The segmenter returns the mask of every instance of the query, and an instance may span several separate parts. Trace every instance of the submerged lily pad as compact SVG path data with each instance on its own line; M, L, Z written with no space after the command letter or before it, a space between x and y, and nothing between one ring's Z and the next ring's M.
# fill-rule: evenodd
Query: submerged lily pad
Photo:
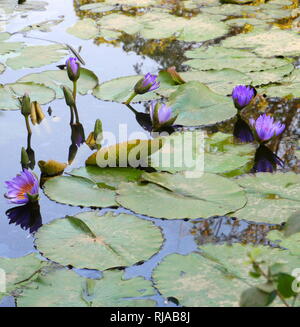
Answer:
M242 48L249 49L253 50L253 52L262 57L285 56L300 56L300 50L299 35L293 31L289 30L283 30L275 28L267 31L262 30L256 31L251 32L247 34L241 34L228 38L222 42L222 46L230 48Z
M25 48L20 52L18 56L7 59L6 64L13 69L30 68L34 68L44 66L58 61L63 58L66 54L66 47L63 45L53 44L55 45L29 46Z
M159 218L175 219L188 218L209 217L213 215L223 215L241 208L246 203L246 199L242 190L236 183L226 178L217 175L206 173L201 176L192 174L192 175L160 173L143 173L142 178L146 183L121 183L118 190L117 202L123 206L137 213Z
M69 79L66 70L47 70L49 71L44 71L40 73L36 73L27 75L18 80L18 82L32 82L45 85L50 88L54 90L56 94L56 98L64 98L63 92L61 88L62 84L71 88L72 88L72 83ZM80 77L77 83L77 88L78 92L82 95L86 94L93 89L98 85L98 79L96 75L91 71L82 67Z
M26 256L17 258L0 258L0 270L1 268L0 275L0 302L1 298L7 295L11 295L13 291L23 286L30 281L37 277L36 273L41 267L41 261L36 258L36 254L31 254ZM2 278L2 270L5 272L5 280L4 278L6 284L4 285L2 283L3 279ZM6 291L1 293L4 286L6 286Z
M229 174L232 176L240 170L247 167L254 157L255 147L249 144L234 144L232 135L228 134L218 133L208 136L197 132L192 132L176 133L164 138L164 146L150 157L150 166L158 170L167 171L171 173L188 170L193 170L197 167L197 163L203 167L205 172ZM203 158L204 163L200 163ZM190 162L193 166L189 166Z
M150 282L141 277L129 279L124 279L122 271L107 271L103 273L103 277L99 280L86 279L69 270L58 270L44 276L42 276L29 287L23 290L22 294L17 299L17 306L20 307L104 307L122 307L155 306L155 301L141 298L147 296L153 296L155 292Z
M237 178L237 183L244 188L248 199L246 206L235 213L234 216L243 219L254 221L272 223L281 223L287 220L289 216L300 209L300 175L291 172L285 173L278 173L273 174L269 173L259 173L254 175Z
M190 82L179 86L175 92L170 95L168 105L172 107L174 115L179 114L176 123L181 125L190 126L208 125L223 121L235 116L237 112L231 99L212 92L207 86L198 82Z
M286 269L290 272L299 265L298 258L290 255L287 251L260 246L257 247L249 245L233 244L232 246L211 244L201 247L202 255L194 253L184 256L177 254L173 254L166 257L158 266L154 271L153 276L155 283L161 294L165 297L172 297L177 299L182 306L239 306L240 294L249 287L249 283L254 284L255 280L248 275L251 267L247 262L248 260L247 254L255 250L258 259L264 260L266 264L282 263L286 265ZM262 283L261 279L258 279L258 283Z
M89 18L84 18L86 19L80 20L77 22L71 27L67 29L67 32L79 38L86 40L91 39L97 36L98 32L97 24L96 24L94 20Z
M129 168L121 168L117 167L111 168L110 167L106 168L101 168L97 166L88 166L72 170L70 173L70 175L78 177L82 177L88 179L97 184L105 185L106 187L117 188L121 182L132 182L137 181L143 172L143 171L136 169L128 167Z
M17 110L20 106L19 102L17 98L22 96L26 93L29 95L32 101L36 101L41 104L45 104L51 101L55 98L55 94L53 90L49 88L44 85L37 84L29 82L22 83L17 83L2 85L0 85L0 110Z
M63 176L57 176L59 177L52 178L47 181L44 186L44 191L47 196L52 200L57 202L75 206L94 207L105 207L116 206L116 203L114 199L115 192L110 189L102 187L88 179L84 178L69 176L71 177Z
M100 217L97 212L85 212L72 217L67 217L63 219L57 219L48 224L41 227L36 235L36 244L38 249L46 257L63 265L71 265L77 268L85 268L103 270L110 268L124 266L130 266L138 262L143 261L148 259L158 251L162 245L163 239L161 232L151 221L142 220L132 215L124 214L115 215L111 211Z

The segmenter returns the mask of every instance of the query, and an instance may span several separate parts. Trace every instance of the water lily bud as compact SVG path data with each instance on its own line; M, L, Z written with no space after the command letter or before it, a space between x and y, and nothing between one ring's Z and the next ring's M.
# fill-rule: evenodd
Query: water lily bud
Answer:
M62 163L54 160L49 160L46 162L42 160L38 162L38 164L39 166L42 174L46 176L57 176L62 174L67 166L67 164L66 163Z
M71 81L75 82L79 79L80 75L80 65L76 58L74 57L69 57L71 58L67 59L66 64L68 76Z
M21 111L22 115L27 116L29 116L31 113L31 101L29 95L26 93L25 93L21 100Z
M73 107L75 104L75 102L72 91L68 87L64 86L62 87L66 103L68 106Z
M137 82L134 88L134 92L137 94L142 94L153 91L159 88L160 84L161 83L157 81L157 75L153 75L149 73L147 73L144 77Z

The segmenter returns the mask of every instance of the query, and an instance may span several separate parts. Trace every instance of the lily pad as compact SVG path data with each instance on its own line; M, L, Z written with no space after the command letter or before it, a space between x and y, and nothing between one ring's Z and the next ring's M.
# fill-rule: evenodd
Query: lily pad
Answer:
M103 273L103 277L99 280L86 279L69 270L59 270L41 277L33 283L31 287L24 289L21 295L17 299L17 307L92 307L103 307L150 306L154 306L156 301L136 297L150 296L155 294L154 290L151 285L151 282L146 280L141 277L137 277L132 279L123 279L123 271L108 271Z
M7 59L6 64L13 69L17 70L23 68L32 68L41 67L58 61L63 58L66 54L66 47L62 45L54 44L56 45L38 46L29 46L21 50L18 56Z
M285 237L283 233L279 231L272 231L268 233L267 238L282 247L288 249L289 252L293 255L299 256L300 258L300 233L296 233L288 237Z
M174 16L159 9L150 11L141 16L131 17L116 13L104 16L98 21L102 29L103 28L124 32L131 35L139 33L142 38L149 39L162 39L176 36L180 40L188 42L200 42L216 38L222 36L228 32L228 26L224 23L220 21L220 17L203 14L200 14L188 20L184 18ZM160 20L160 24L156 23Z
M281 223L287 220L289 216L300 209L300 175L291 172L285 173L278 173L273 174L269 173L258 173L254 175L237 178L237 183L244 188L248 200L245 207L235 212L234 216L243 219L254 221L270 223Z
M212 124L226 120L235 116L237 112L231 99L215 93L202 83L196 82L189 82L178 87L176 91L172 93L169 99L168 105L172 107L174 115L178 114L176 122L178 124L188 126L195 126Z
M285 97L287 96L300 97L300 71L299 69L295 69L292 73L292 74L288 76L281 80L279 85L272 85L261 88L259 91L262 92L271 97Z
M44 186L44 192L50 199L60 203L62 203L74 206L95 207L105 207L116 206L116 203L114 199L115 192L110 189L99 186L95 183L90 180L85 178L75 177L60 176L58 177L52 178L47 181Z
M204 172L228 174L232 177L236 172L245 168L251 163L254 156L255 149L253 145L247 144L234 144L232 135L229 134L219 133L204 137L203 132L192 132L176 133L165 138L163 147L157 152L150 156L150 166L158 170L165 171L172 173L180 171L193 170L197 167L197 163L202 166L201 160L204 159ZM195 163L190 168L185 162L185 155L188 162Z
M226 68L231 69L237 69L242 72L246 73L251 72L259 72L260 75L262 70L263 71L270 69L277 69L280 67L288 65L291 61L287 59L277 58L263 58L259 57L252 53L246 50L225 48L220 46L216 46L205 48L201 47L196 49L187 51L185 55L187 58L194 58L184 63L195 69L200 70L218 70Z
M117 167L113 168L107 167L109 168L101 168L97 166L88 166L86 167L82 167L77 169L73 169L70 173L70 175L78 177L82 177L90 180L95 183L107 186L105 187L117 188L121 182L132 182L137 181L143 172L143 171L137 169L131 168L123 168Z
M242 190L233 181L217 175L206 173L202 175L186 175L179 173L175 174L161 173L143 173L142 178L146 183L121 183L117 192L117 202L121 205L137 213L159 218L176 219L201 217L206 218L215 215L222 215L237 210L245 205L246 199Z
M98 32L98 28L97 25L94 20L89 18L84 18L86 19L80 20L77 22L71 27L67 29L67 32L79 38L86 40L91 39L97 36Z
M17 98L22 96L27 92L32 101L36 101L41 104L45 104L51 101L55 98L55 94L53 90L49 88L44 85L37 84L29 82L22 83L17 83L2 85L0 85L0 110L15 110L19 109L19 102Z
M72 83L69 79L66 70L47 70L49 71L44 71L40 73L36 73L27 75L18 80L18 82L32 82L45 85L50 88L54 90L56 94L56 98L64 98L63 92L61 88L62 84L71 88L72 88ZM96 75L91 71L82 67L80 77L77 83L77 88L78 92L82 95L86 94L93 89L98 85L98 79Z
M9 53L21 50L25 45L25 43L19 42L3 42L7 40L12 36L10 35L12 34L4 32L6 33L0 33L0 55L2 55L9 54Z
M3 272L5 272L6 289L5 292L1 292L4 286L1 282L2 280L0 278L0 302L2 297L9 295L14 291L27 283L37 277L36 273L41 267L41 261L36 258L36 254L31 254L26 256L17 258L0 258L0 274L2 279L3 275Z
M270 265L278 262L286 265L286 269L290 272L299 265L298 258L290 255L287 251L260 246L256 247L249 245L233 244L232 246L215 244L202 246L202 255L194 253L184 256L177 254L173 254L166 257L158 267L154 270L153 277L155 283L161 294L165 297L172 297L177 299L181 305L186 306L239 306L240 295L245 289L249 288L249 283L254 284L255 280L249 277L249 272L251 268L248 262L247 253L255 251L259 260L264 260L266 264ZM259 284L261 279L257 279Z
M142 220L132 215L124 214L115 215L110 211L100 217L97 212L85 212L72 217L67 217L63 219L57 219L48 224L41 227L36 235L36 244L38 249L46 257L63 265L71 265L77 268L85 268L103 270L115 267L119 267L130 266L138 262L143 261L148 259L158 251L162 245L163 239L161 232L151 221Z
M247 34L241 34L228 38L222 42L222 46L230 48L240 48L251 49L253 52L262 57L287 56L299 56L300 52L299 35L291 30L283 30L275 28L267 31L264 30L254 31Z

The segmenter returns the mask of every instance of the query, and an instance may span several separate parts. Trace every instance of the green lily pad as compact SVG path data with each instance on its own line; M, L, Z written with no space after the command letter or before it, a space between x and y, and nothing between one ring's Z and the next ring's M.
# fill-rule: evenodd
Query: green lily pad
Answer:
M19 31L17 32L20 33L29 32L34 30L42 32L51 32L52 27L56 26L63 22L64 21L63 17L62 19L54 19L48 20L27 26Z
M285 173L278 173L273 174L269 173L258 173L255 175L241 177L236 180L238 184L244 188L248 199L246 206L233 214L240 219L246 219L252 221L271 223L281 223L287 220L289 216L300 209L300 175L291 172Z
M23 68L32 68L41 67L58 61L63 58L66 54L66 47L62 45L54 44L55 45L39 46L29 46L21 50L18 56L7 59L6 64L13 69L17 70Z
M151 173L145 173L141 176L146 183L139 184L135 183L121 183L117 192L117 202L121 205L137 213L159 218L176 219L201 217L206 218L215 215L222 215L237 210L245 205L246 199L242 190L233 181L217 175L205 173L200 178L198 174L185 174Z
M25 83L17 83L2 85L0 85L0 110L15 110L19 109L19 102L17 98L23 96L26 92L30 96L31 100L39 102L40 104L44 104L48 103L54 99L55 99L55 95L54 91L44 85L37 84L29 82Z
M7 40L12 36L10 35L12 34L4 32L6 33L0 33L0 55L2 55L9 54L9 53L21 50L25 45L25 43L19 42L3 42Z
M54 90L56 94L56 98L64 98L63 92L61 88L62 84L71 88L72 88L72 83L69 79L66 70L47 70L49 71L44 71L40 73L36 73L27 75L18 80L18 82L32 82L45 85L50 88ZM82 95L86 94L93 89L98 85L98 79L96 75L91 71L82 67L80 77L77 83L77 88L78 92Z
M248 287L247 285L238 279L227 275L222 271L217 269L207 260L202 257L199 254L193 253L185 256L177 254L173 254L166 257L153 272L153 278L157 288L162 295L167 298L169 297L176 298L182 306L193 307L212 306L216 307L225 306L238 306L240 293Z
M67 29L67 32L81 39L87 40L96 37L98 33L98 28L96 23L93 19L87 18L80 20L77 22L71 27Z
M95 183L102 185L102 184L109 188L109 187L113 188L117 188L121 182L132 182L137 181L143 172L143 171L137 169L131 168L122 168L118 167L110 168L111 167L105 168L101 168L97 166L89 166L83 167L77 169L73 169L70 173L70 175L78 177L82 177L90 180Z
M300 71L299 69L295 69L292 73L292 74L287 77L286 77L280 81L280 84L267 86L259 89L259 92L262 92L271 97L285 97L287 96L300 97Z
M261 74L261 72L269 69L273 69L288 65L290 61L286 59L276 58L261 58L250 52L246 50L225 48L220 46L216 46L205 48L201 47L196 49L187 51L185 54L185 56L192 59L184 63L188 65L192 68L199 70L220 70L225 68L230 69L237 69L241 72L247 73L250 72L260 72L257 74Z
M267 238L282 247L288 249L289 252L293 255L300 256L300 233L296 233L288 237L285 237L283 233L279 231L275 230L277 231L272 231L267 234Z
M260 246L256 247L249 245L233 244L233 246L208 244L202 247L202 255L194 253L185 256L177 254L173 254L166 257L158 266L154 271L153 278L156 285L161 294L165 297L172 297L177 299L182 306L230 306L239 306L240 295L244 291L249 288L249 282L253 285L256 281L260 283L261 279L255 280L248 275L251 268L248 262L247 254L254 251L259 259L264 260L266 264L282 263L286 265L286 269L290 272L299 265L299 258L290 255L287 251Z
M195 170L197 163L197 159L202 168L201 158L204 160L204 172L218 173L234 175L236 171L247 167L251 163L254 156L255 149L253 145L247 144L234 144L232 135L228 134L218 133L204 137L203 133L196 132L192 132L176 133L164 138L164 146L150 157L150 166L158 170L167 171L171 173L188 170ZM187 156L186 161L194 163L191 168L185 162L185 156Z
M119 267L130 266L138 262L146 260L159 251L163 241L161 231L150 221L140 219L132 215L124 214L115 215L110 211L100 217L97 212L85 212L72 217L67 217L63 219L57 219L46 225L43 225L36 234L36 244L39 251L46 257L63 265L71 265L77 268L85 268L103 270L115 267Z
M201 83L197 82L189 82L179 86L175 92L170 95L168 105L172 107L174 115L178 114L176 122L178 124L188 126L195 126L212 124L226 120L235 116L237 112L233 104L232 99L223 96L213 92L208 87Z
M5 272L5 276L6 286L5 292L1 292L4 286L1 282L2 280L0 278L0 301L4 296L11 295L14 291L32 280L38 276L34 274L41 268L41 261L36 258L36 254L31 254L26 256L17 258L0 258L0 275L2 279L3 275L3 272Z
M99 280L86 279L69 270L59 270L41 277L33 283L31 287L24 289L21 295L17 299L17 307L92 307L103 307L150 306L155 306L154 300L140 299L134 299L137 297L150 296L155 294L154 290L151 285L151 282L146 280L141 277L137 277L132 279L123 279L123 271L108 271L103 273L103 277Z
M98 185L90 180L85 178L75 177L60 176L51 179L46 182L44 186L44 191L47 196L52 200L57 202L66 204L74 206L95 207L105 207L116 206L116 203L114 199L115 192L110 189L102 187Z
M251 49L253 52L262 57L285 56L300 56L300 49L299 38L298 34L290 30L283 30L275 28L267 31L263 30L256 31L246 34L241 34L228 38L222 42L222 46L230 48L240 48Z
M118 78L103 83L94 89L93 94L96 98L106 101L125 102L129 97L133 91L135 84L144 76L140 75L135 76L130 76ZM161 97L154 92L149 92L142 95L137 95L132 102L147 101L160 98Z
M199 71L193 71L181 73L182 78L187 82L192 81L197 81L202 83L209 87L212 91L222 95L229 95L232 93L232 89L237 85L243 84L247 85L251 84L251 78L246 74L234 69L220 69L222 70Z
M228 26L224 23L220 21L220 17L203 14L201 14L188 20L184 18L174 16L160 9L156 10L155 9L140 16L128 16L118 13L107 15L101 18L98 22L102 28L104 28L119 31L132 35L139 33L142 38L149 39L162 39L176 36L178 40L189 42L200 42L216 38L222 36L228 32ZM156 23L160 20L160 24Z

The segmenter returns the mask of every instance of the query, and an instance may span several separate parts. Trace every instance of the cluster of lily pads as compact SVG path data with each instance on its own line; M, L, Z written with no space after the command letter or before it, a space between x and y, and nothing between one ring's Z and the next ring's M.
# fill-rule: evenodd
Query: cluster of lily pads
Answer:
M299 306L298 288L299 244L300 176L292 172L275 172L277 165L282 166L283 162L265 144L283 133L285 126L269 115L256 113L253 102L259 92L266 89L252 87L283 80L285 75L298 73L288 58L273 58L266 60L263 56L278 53L294 54L299 51L294 32L279 30L271 32L295 47L288 51L289 44L276 52L271 41L261 39L266 32L262 22L258 30L222 40L223 46L201 47L189 51L192 59L188 64L195 70L179 73L173 68L160 71L158 75L122 77L99 85L97 75L80 65L80 56L69 58L62 69L27 75L15 83L2 86L0 90L0 105L3 110L22 108L29 136L31 132L29 120L39 123L43 117L39 104L47 103L55 98L64 98L70 109L70 123L73 136L67 163L72 162L79 146L86 142L94 152L86 161L86 165L62 175L67 166L53 161L39 163L41 179L32 172L35 161L30 144L22 152L22 172L6 184L8 189L6 196L12 203L30 205L30 217L36 216L38 223L32 226L37 250L49 261L42 261L33 254L17 259L0 258L0 267L4 269L9 277L6 292L0 296L14 295L18 306L154 306L155 287L166 298L175 298L182 306L198 306L275 305ZM126 6L151 8L141 16L132 16L114 12L118 2L108 0L100 3L90 4L81 9L108 13L96 23L92 20L81 20L68 31L84 38L104 37L117 38L123 33L139 34L146 38L165 38L175 36L185 42L210 40L229 33L229 23L222 21L223 14L216 11L239 9L252 12L256 6L222 5L213 1L206 7L201 7L201 13L188 21L184 18L156 11L157 0L140 1L126 0ZM234 244L230 246L209 244L199 246L198 250L188 255L170 254L152 272L152 281L139 277L126 279L124 272L113 268L127 267L146 261L159 251L164 241L163 233L153 222L159 219L184 219L195 223L199 217L206 218L225 215L262 223L286 224L284 228L267 234L277 247ZM152 131L171 131L171 135L145 140L135 140L102 148L102 123L96 119L94 131L86 139L79 117L76 98L90 91L99 99L122 103L135 112L133 101L152 101L146 119ZM43 226L37 213L39 184L50 200L69 205L91 208L123 207L129 210L127 214L108 212L101 215L95 210L54 220ZM154 144L155 151L148 151L145 159L151 169L133 167L101 167L97 158L101 154L114 153L118 161L124 148L149 147ZM207 135L203 140L203 148L198 148L199 130L187 131L181 128L208 126L237 116L231 134L218 132ZM189 178L187 173L196 172L196 167L171 165L175 156L182 156L186 150L196 159L204 155L203 176ZM94 269L103 272L95 279L85 278L64 267ZM12 67L24 67L24 60L17 57L5 63ZM238 49L237 41L254 49L254 53ZM190 9L198 9L198 0L184 1ZM93 26L92 32L79 34L79 26ZM16 211L9 210L8 215L14 220L23 206L18 206ZM243 118L243 111L251 109L253 114L250 120ZM232 20L238 25L254 18L246 17ZM270 10L267 3L262 7L261 15L267 15ZM165 25L157 30L158 15ZM150 220L141 219L137 214L154 218ZM21 56L27 58L25 44ZM38 46L39 58L45 59ZM277 0L277 7L287 2ZM56 62L59 58L51 57L50 62ZM32 59L29 65L36 65Z

